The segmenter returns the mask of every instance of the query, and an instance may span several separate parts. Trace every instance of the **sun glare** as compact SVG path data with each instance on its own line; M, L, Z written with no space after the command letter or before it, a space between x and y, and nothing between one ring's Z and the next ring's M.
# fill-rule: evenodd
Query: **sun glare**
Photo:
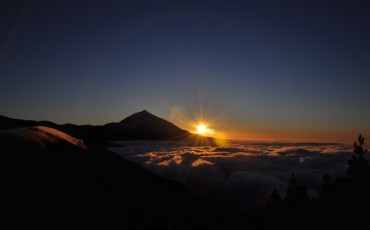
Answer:
M207 131L207 127L203 124L199 124L197 127L197 132L198 134L205 135Z

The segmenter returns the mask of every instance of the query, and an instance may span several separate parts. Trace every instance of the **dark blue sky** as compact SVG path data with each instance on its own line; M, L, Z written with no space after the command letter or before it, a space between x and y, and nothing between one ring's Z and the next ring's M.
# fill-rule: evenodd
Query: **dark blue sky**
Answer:
M340 139L351 138L361 132L370 135L370 4L365 1L77 1L15 1L0 2L0 114L13 117L39 120L46 119L60 123L99 124L120 120L133 113L144 109L169 120L186 129L192 129L190 122L201 119L211 123L212 128L230 137L265 138L285 138Z

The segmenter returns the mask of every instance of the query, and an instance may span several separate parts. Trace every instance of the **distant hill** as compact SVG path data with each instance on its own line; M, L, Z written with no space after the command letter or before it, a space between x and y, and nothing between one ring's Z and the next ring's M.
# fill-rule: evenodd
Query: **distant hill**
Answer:
M49 121L39 121L27 120L15 119L0 115L0 129L13 129L27 127L44 126L56 129L64 132L70 135L79 139L83 139L87 145L92 145L96 146L97 145L101 146L104 145L103 135L102 130L102 126L82 125L67 124L59 125Z
M66 146L71 144L77 147L82 149L86 149L86 147L83 140L78 139L71 136L63 132L56 129L44 126L35 126L31 127L26 127L11 129L0 130L0 137L2 141L7 140L11 141L16 140L22 145L32 144L39 147L44 149L51 145L60 145L57 147Z
M56 126L56 124L48 121L39 121L27 120L15 119L0 115L0 129L11 129L24 127L41 126L45 126L52 127Z

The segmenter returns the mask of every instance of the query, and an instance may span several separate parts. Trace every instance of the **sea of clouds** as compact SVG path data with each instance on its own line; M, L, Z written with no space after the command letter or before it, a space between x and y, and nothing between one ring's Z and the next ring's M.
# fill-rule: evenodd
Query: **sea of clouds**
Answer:
M327 173L333 179L346 173L346 161L352 153L352 146L337 144L307 143L278 143L235 141L229 141L226 146L219 147L215 146L195 146L184 145L179 142L137 141L116 141L117 146L108 149L128 160L136 163L164 178L178 181L182 183L195 193L204 198L215 199L222 202L240 204L247 207L256 208L264 206L274 187L284 198L290 174L295 171L298 182L307 186L310 195L317 198L322 182L322 174Z

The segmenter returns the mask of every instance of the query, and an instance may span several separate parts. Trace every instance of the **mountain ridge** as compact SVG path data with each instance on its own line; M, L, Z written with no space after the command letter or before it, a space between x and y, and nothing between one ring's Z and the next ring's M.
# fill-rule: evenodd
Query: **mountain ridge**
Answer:
M107 141L124 140L163 140L184 141L189 143L204 144L213 144L213 138L191 133L178 127L174 124L164 119L149 113L146 109L129 116L118 122L114 122L103 125L77 125L69 123L65 124L58 124L48 121L39 121L15 119L0 115L0 129L10 129L26 127L44 126L56 129L64 132L76 138L84 140L87 145L98 145L100 146L107 145Z

